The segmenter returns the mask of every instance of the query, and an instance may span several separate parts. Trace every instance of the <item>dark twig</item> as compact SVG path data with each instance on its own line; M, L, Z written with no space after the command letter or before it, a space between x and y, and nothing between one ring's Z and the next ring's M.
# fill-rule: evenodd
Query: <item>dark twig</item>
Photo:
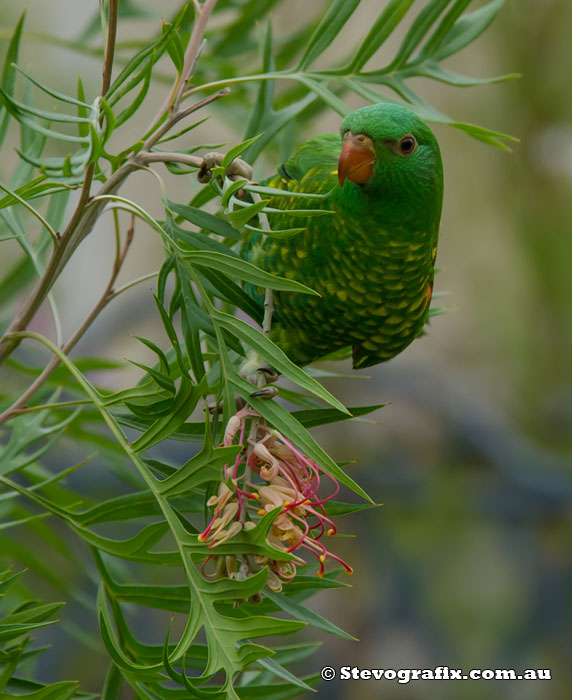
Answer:
M130 227L127 231L124 244L121 248L118 241L111 277L101 297L90 313L62 348L63 353L68 354L82 337L100 313L115 296L114 286L120 272L133 239L135 218L132 214ZM0 415L0 425L17 415L27 402L45 383L60 363L59 357L54 355L41 373L18 399Z
M102 75L102 82L101 97L105 96L110 87L116 41L118 10L118 4L119 0L110 0L109 9L108 30L105 51L104 65Z
M79 199L72 216L53 251L49 262L37 287L28 299L14 321L0 340L0 364L19 344L21 339L6 337L26 328L45 299L63 267L82 239L76 240L76 233L85 213L85 207L89 200L95 167L94 162L87 167ZM107 39L105 53L101 93L102 98L109 88L111 77L116 40L118 7L118 0L110 0Z

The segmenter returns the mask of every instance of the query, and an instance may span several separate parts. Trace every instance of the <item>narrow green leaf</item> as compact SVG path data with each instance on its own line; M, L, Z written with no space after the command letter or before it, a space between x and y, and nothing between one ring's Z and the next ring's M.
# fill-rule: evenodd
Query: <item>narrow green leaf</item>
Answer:
M473 0L457 0L445 15L433 33L429 38L423 47L417 59L422 60L435 54L439 49L444 41L448 36L452 28L466 8Z
M18 65L14 64L14 68L30 81L44 92L57 100L71 104L75 106L91 109L91 105L79 99L74 98L63 93L54 90L43 84Z
M248 230L265 235L271 238L281 239L285 239L293 237L306 230L306 229L302 227L298 228L271 230L262 229L255 227L246 224L244 227Z
M207 121L210 117L208 116L184 128L179 131L174 133L170 133L164 137L159 140L158 143L165 143L181 137L185 135Z
M252 164L269 144L275 143L278 133L287 126L293 125L294 121L300 114L313 105L317 101L317 96L313 93L309 93L296 102L276 111L272 111L268 121L264 124L265 130L262 136L257 142L250 146L248 150L243 156Z
M263 317L263 308L240 287L224 274L215 270L203 267L200 276L204 284L206 278L212 285L211 292L218 298L238 307L258 323L262 323Z
M115 94L124 82L129 78L134 75L135 71L148 60L155 64L165 51L167 45L170 40L170 33L176 30L174 23L168 30L145 46L130 59L113 82L106 94L107 99L113 106L119 97Z
M0 596L3 596L8 589L24 574L24 570L12 574L11 568L0 573Z
M183 251L189 248L196 250L205 250L217 252L235 257L239 257L232 249L215 239L209 236L206 231L196 232L190 231L167 220L165 226L169 236L175 240Z
M330 46L346 23L359 5L360 0L334 0L329 6L324 16L314 31L308 42L304 53L298 65L296 70L304 70L310 65Z
M460 18L454 25L435 52L434 56L436 60L441 61L460 50L477 39L488 27L494 19L504 4L504 0L493 0L486 5Z
M288 191L277 188L258 185L249 184L245 186L245 191L274 196L278 196L311 199L326 199L330 194L329 192L324 194L305 192Z
M19 49L26 12L24 10L15 28L9 43L4 63L1 80L2 88L8 95L12 95L14 91L16 74L14 68L18 58ZM5 107L0 107L0 147L5 138L9 122L9 114Z
M385 403L376 405L359 407L347 407L347 412L341 412L335 409L309 409L293 411L292 414L304 427L310 428L333 423L361 416L367 415L385 406Z
M12 106L16 111L26 113L48 121L52 121L75 124L80 123L89 123L91 120L87 117L83 117L52 111L48 111L33 107L17 100L4 91L1 91L4 97Z
M414 20L403 41L394 59L385 71L390 72L394 71L404 65L429 31L434 22L450 3L453 0L430 0L421 10ZM408 5L413 4L408 0Z
M310 79L305 74L297 73L292 75L296 80L307 87L311 90L336 112L342 116L346 116L351 110L344 102L337 97L337 95L327 88L321 81Z
M193 323L190 311L191 306L197 306L193 291L188 280L183 264L178 259L176 265L177 274L183 298L183 302L181 310L181 325L188 359L197 383L205 376L206 372L203 360L199 331L197 326Z
M221 200L221 205L224 209L227 206L228 202L235 192L237 192L245 186L249 180L243 179L232 181L225 177L225 181L223 190L223 194Z
M269 591L265 591L265 596L267 597L284 611L297 620L303 621L316 628L342 638L349 639L357 641L355 637L338 627L313 611L283 595Z
M111 661L105 680L101 695L101 700L120 700L123 683L123 678L117 666Z
M218 253L203 251L191 251L184 254L185 258L195 265L207 267L258 286L284 291L305 293L318 296L317 292L294 280L290 280L264 271L241 259Z
M276 81L270 80L264 80L260 82L258 90L257 98L251 111L249 117L246 127L244 138L248 139L263 131L263 125L271 119L273 111L274 87ZM268 20L262 43L262 73L274 72L275 66L272 48L272 25ZM250 147L243 153L248 162L253 162L248 155L254 150Z
M164 390L173 394L175 393L175 387L173 381L169 376L141 363L130 360L130 363L142 369Z
M168 200L168 207L177 214L181 216L186 220L201 228L233 240L241 240L240 234L227 222L222 219L202 210L192 206L179 204Z
M135 453L141 452L169 437L191 414L201 397L205 392L206 387L203 379L200 384L194 385L187 377L182 377L172 413L164 417L158 419L136 440L132 444L132 448Z
M412 67L402 72L403 78L418 76L429 78L450 85L461 87L470 87L498 83L519 78L520 74L513 73L485 78L476 78L459 74L443 68L433 61L427 61Z
M502 141L506 140L518 143L519 139L507 134L487 129L487 128L472 124L455 122L451 122L450 125L467 133L477 139L506 151L511 151L510 147Z
M240 376L233 368L223 347L222 350L222 360L227 364L230 380L235 390L278 430L281 432L309 457L340 482L368 501L373 502L362 488L338 466L316 442L307 430L282 406L275 401L251 397L254 387Z
M275 676L283 679L295 686L313 692L313 688L286 669L272 658L262 658L257 660L257 664L271 673Z
M183 68L184 60L184 49L179 35L177 31L171 31L172 25L164 22L162 26L162 33L169 31L170 35L170 39L166 46L166 50L173 63L178 74L180 74Z
M380 14L356 53L350 65L343 73L348 74L359 72L367 62L392 33L412 5L415 0L391 0Z
M153 64L152 66L151 62L142 75L143 84L139 92L131 104L119 113L116 120L116 127L120 126L133 116L138 110L148 93L151 81Z
M260 138L263 134L259 134L251 138L247 139L231 148L224 156L221 165L225 170L234 159L238 157Z
M306 374L303 369L294 364L281 349L262 333L240 319L222 312L214 311L211 315L216 322L243 341L258 353L278 371L302 388L310 392L335 408L338 412L349 414L345 406L313 378Z
M163 325L173 348L174 348L177 361L181 375L186 374L186 369L177 335L171 320L157 296L153 295L162 320Z
M207 481L221 480L222 469L225 464L231 464L242 450L242 445L215 448L205 440L202 450L178 469L175 473L162 482L159 489L162 495L172 497L190 493L193 488Z

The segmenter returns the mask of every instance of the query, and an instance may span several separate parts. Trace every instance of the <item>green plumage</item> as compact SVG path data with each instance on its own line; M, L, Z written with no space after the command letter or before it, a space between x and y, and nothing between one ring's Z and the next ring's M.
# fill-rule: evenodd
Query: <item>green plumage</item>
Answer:
M278 175L263 183L283 190L312 193L330 193L323 199L275 196L267 206L284 211L270 216L271 227L276 230L305 226L303 233L282 240L254 233L245 243L242 253L245 258L265 270L301 282L319 292L320 296L275 292L272 338L297 364L304 365L341 348L353 346L354 368L367 367L390 359L407 347L423 330L430 302L443 192L442 166L438 145L430 129L411 111L395 105L379 104L357 110L345 118L342 125L344 140L358 139L352 154L365 155L360 143L365 135L374 164L367 182L359 184L347 178L340 188L337 171L342 141L339 135L323 135L305 142L293 157L280 167ZM293 209L321 208L335 213L301 219L288 213ZM262 304L263 290L247 286L247 292ZM414 153L402 152L412 144L403 137L413 137Z

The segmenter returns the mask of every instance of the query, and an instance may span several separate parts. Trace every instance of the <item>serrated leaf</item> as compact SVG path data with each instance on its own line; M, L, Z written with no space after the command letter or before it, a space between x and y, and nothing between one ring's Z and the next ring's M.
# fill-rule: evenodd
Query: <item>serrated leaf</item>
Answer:
M160 442L170 436L190 415L201 397L204 393L206 388L204 379L197 385L193 384L187 377L182 377L180 386L177 392L172 411L169 415L158 418L136 441L132 443L132 448L136 454L141 452Z
M197 486L207 481L221 479L223 466L233 462L242 449L242 445L227 447L220 447L214 448L210 442L205 440L202 450L183 465L172 475L161 482L159 490L162 495L172 497L189 492Z

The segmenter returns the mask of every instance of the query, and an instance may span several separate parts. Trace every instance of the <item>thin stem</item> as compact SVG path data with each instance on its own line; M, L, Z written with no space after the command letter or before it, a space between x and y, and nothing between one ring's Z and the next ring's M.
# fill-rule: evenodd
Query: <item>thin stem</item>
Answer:
M225 79L210 82L195 86L189 89L186 94L189 96L202 91L234 84L238 84L246 82L257 81L262 81L279 79L296 80L297 74L284 71L285 72L280 72L256 74Z
M250 466L250 458L257 435L260 422L258 416L252 419L251 427L247 443L248 445L245 461L244 483L250 483L252 476L252 472ZM266 337L270 336L273 312L274 308L273 297L273 289L266 288L265 292L263 326L263 332ZM259 216L261 227L267 231L271 231L267 215L261 212ZM257 384L260 390L266 385L266 374L263 372L258 372ZM262 201L259 193L251 192L252 200L256 203ZM246 508L241 513L241 520L244 521L246 517Z
M37 412L44 410L50 410L87 405L91 404L91 401L87 400L73 400L75 401L60 402L48 404L41 404L12 411L12 416L17 416L30 413Z
M172 111L177 111L180 102L181 96L192 74L202 47L204 34L208 20L216 4L217 0L208 0L201 6L200 11L196 19L192 34L184 56L184 62L182 72L174 93L174 97L172 101Z
M230 88L224 88L185 109L171 115L171 117L152 133L145 143L142 150L147 151L151 149L174 125L187 116L219 98L230 94Z
M190 39L185 52L183 67L181 73L177 77L170 92L167 96L163 104L152 121L146 133L154 132L156 128L167 114L175 114L178 110L181 95L185 88L189 79L194 66L196 54L200 51L206 28L207 22L216 4L217 0L207 0L200 8L200 12L197 13ZM145 148L150 148L146 144Z
M251 482L252 478L252 470L250 466L250 458L253 450L253 446L256 441L258 430L260 423L259 418L255 416L252 420L249 433L247 440L247 450L245 458L245 467L242 484L247 484ZM243 508L240 515L240 521L244 523L246 521L247 509Z
M112 293L110 297L110 301L129 289L138 284L147 280L152 279L158 276L159 272L157 271L142 276L135 279L131 281Z
M273 312L274 312L274 299L273 290L269 288L266 288L265 293L264 307L263 326L262 325L263 332L266 337L270 337ZM271 230L267 215L260 211L259 217L261 228L267 231ZM261 196L255 192L250 192L254 203L257 203L261 201Z
M57 247L59 243L58 235L43 216L23 198L18 195L15 191L11 190L0 182L0 190L5 192L19 202L23 206L38 220L51 236L53 244Z
M174 152L142 152L137 155L137 161L142 164L157 162L180 162L195 167L200 168L203 162L203 158L191 155Z
M86 172L85 184L72 218L68 224L58 247L54 249L52 255L36 290L31 294L15 319L0 340L0 365L22 341L18 333L26 328L40 307L64 267L83 239L89 234L102 209L106 205L106 200L102 201L99 205L86 208L90 198L88 183L90 179L89 170L91 166ZM137 167L133 163L129 162L117 170L102 187L99 192L100 195L115 192L133 170Z
M118 244L110 279L99 301L61 350L65 354L69 353L89 328L100 313L117 294L113 288L133 239L134 231L134 216L132 216L131 223L126 235L126 239L122 249ZM0 425L9 420L20 412L29 400L46 382L60 363L58 355L53 355L50 361L34 381L12 405L0 414Z
M118 4L119 0L110 0L109 7L109 14L107 39L105 49L105 54L104 65L102 75L102 84L101 95L105 96L110 87L116 41L118 10Z

